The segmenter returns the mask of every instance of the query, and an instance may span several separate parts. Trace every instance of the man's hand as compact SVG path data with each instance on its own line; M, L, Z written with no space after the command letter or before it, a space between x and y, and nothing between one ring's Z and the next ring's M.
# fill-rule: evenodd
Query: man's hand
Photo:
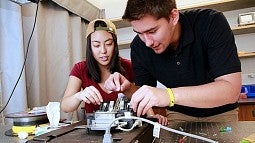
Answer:
M144 115L146 114L148 110L154 106L160 107L164 107L169 105L170 98L168 94L166 89L162 88L157 88L144 85L135 92L132 96L130 103L130 105L137 114L137 116Z
M112 91L122 92L126 90L128 88L129 88L131 83L127 80L124 76L117 72L116 72L112 74L111 74L107 80L105 82L104 86L107 90Z

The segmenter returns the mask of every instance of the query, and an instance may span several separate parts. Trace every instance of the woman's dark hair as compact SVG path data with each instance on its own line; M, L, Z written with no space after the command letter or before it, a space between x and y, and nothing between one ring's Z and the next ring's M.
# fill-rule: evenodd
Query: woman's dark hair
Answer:
M175 0L128 0L127 3L124 14L122 17L122 19L129 21L139 20L140 19L147 14L149 14L156 18L156 19L165 18L169 20L169 14L171 13L172 9L176 8L176 4Z
M93 55L91 45L91 33L87 38L86 56L86 61L88 69L88 73L89 77L91 77L94 81L99 82L101 81L100 70L97 62ZM119 51L117 41L117 37L115 34L111 33L112 37L113 37L114 45L114 49L112 58L110 62L110 68L109 66L110 73L118 72L122 74L125 72L124 68L122 67L120 62ZM96 21L94 25L95 28L99 26L105 27L107 26L105 22L101 21Z

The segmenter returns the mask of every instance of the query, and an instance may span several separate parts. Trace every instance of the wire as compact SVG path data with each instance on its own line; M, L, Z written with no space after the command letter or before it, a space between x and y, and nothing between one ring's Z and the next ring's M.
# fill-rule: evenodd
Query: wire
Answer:
M126 119L134 119L141 120L148 123L153 125L155 126L156 124L161 126L159 127L161 128L171 132L179 134L186 136L187 136L198 139L212 143L218 143L218 142L204 137L188 133L181 131L166 127L167 126L162 126L162 125L156 122L150 121L150 120L139 117L131 116L127 117L123 116L115 119L110 123L108 128L106 128L105 135L109 135L107 136L109 137L111 126L114 122L119 120ZM105 139L108 141L109 141L109 139Z
M142 125L142 124L141 120L136 120L134 124L133 124L131 128L128 129L122 128L123 127L119 125L117 128L118 129L123 130L121 131L126 131L127 132L132 130L137 126Z
M39 4L37 2L36 12L34 21L33 28L31 34L29 38L28 44L26 49L25 58L23 64L23 65L18 78L12 91L10 96L9 97L7 102L3 108L1 109L0 113L2 113L5 109L9 103L11 98L12 98L14 92L16 88L18 83L19 83L21 77L24 70L24 69L27 59L29 48L29 44L30 46L31 39L33 35L35 27L37 16Z

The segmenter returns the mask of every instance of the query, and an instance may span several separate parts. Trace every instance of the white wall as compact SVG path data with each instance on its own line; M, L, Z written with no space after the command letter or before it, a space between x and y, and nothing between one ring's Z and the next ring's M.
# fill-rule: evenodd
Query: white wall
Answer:
M86 0L88 1L94 5L101 9L105 9L105 15L107 19L116 19L121 17L124 12L124 11L126 4L127 0Z
M103 0L86 0L89 2L94 5L100 9L104 9L103 8L101 5L101 1ZM110 1L112 0L108 0Z

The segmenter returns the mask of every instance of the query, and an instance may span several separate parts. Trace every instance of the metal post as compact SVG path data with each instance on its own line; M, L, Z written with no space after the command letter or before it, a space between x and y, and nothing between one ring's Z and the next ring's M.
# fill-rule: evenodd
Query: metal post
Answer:
M4 105L3 104L3 95L2 92L3 94L2 89L2 72L0 69L0 109L2 109ZM5 124L4 119L4 113L2 113L4 112L0 113L0 125L4 125Z

